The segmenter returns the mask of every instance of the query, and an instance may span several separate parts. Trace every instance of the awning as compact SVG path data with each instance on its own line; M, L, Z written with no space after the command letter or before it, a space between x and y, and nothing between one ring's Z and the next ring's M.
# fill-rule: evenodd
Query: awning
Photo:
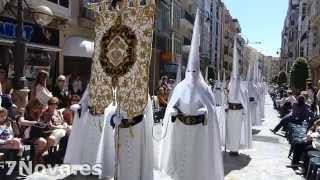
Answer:
M80 37L76 37L76 36L74 37L70 37L65 40L63 52L64 56L81 57L91 58L93 57L94 47L94 42L90 40Z
M26 42L26 47L29 49L36 49L40 50L53 52L57 52L61 51L61 49L57 47L44 45L41 44L31 43ZM15 40L6 39L0 38L0 45L12 46L13 48L15 41Z

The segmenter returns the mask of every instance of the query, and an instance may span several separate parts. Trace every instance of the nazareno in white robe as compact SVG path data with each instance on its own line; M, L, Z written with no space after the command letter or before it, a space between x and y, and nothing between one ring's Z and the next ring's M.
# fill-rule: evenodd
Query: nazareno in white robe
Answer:
M225 133L226 127L226 111L225 113L226 105L226 99L223 86L220 81L218 84L217 82L213 91L216 102L216 107L217 117L219 125L221 141L222 145L226 144L225 143L225 141L226 131Z
M259 90L254 81L248 81L248 92L249 96L248 105L248 117L252 123L252 125L258 125L258 126L262 125L262 119L257 117L257 108L261 108L259 106L259 102L257 101L261 98L258 98L259 94ZM250 101L250 98L254 98L254 101Z
M247 82L240 80L238 51L237 50L237 38L234 39L233 62L233 67L229 85L228 103L237 104L241 104L244 109L235 110L228 108L226 121L226 141L227 149L233 152L238 152L242 148L248 148L252 141L252 123L249 118L246 117L247 112L248 92Z
M164 119L164 127L163 134L164 138L161 144L160 165L161 171L176 180L193 180L197 179L206 180L212 180L213 177L216 180L223 180L224 176L220 137L219 123L218 123L216 111L214 107L214 98L209 86L200 85L201 89L197 89L193 92L197 92L192 98L198 97L201 103L206 110L207 125L205 127L201 124L188 126L183 124L178 120L174 123L172 123L171 118L176 111L173 107L181 100L182 94L186 92L186 86L197 86L196 84L190 85L184 80L176 86L166 111Z
M252 132L252 122L250 118L249 117L249 111L251 111L249 104L249 98L250 94L248 88L248 82L246 81L241 81L241 87L243 94L243 98L247 100L248 101L244 101L244 109L245 113L243 113L244 120L243 123L242 127L241 136L240 147L243 149L247 149L252 148L252 137L253 139Z
M153 180L153 150L152 133L153 117L152 104L149 96L147 105L145 109L144 114L143 121L139 123L131 128L134 136L131 136L129 128L120 128L119 134L120 136L119 140L120 144L119 153L119 180ZM104 124L97 155L96 163L102 165L102 173L99 178L113 178L115 171L115 148L114 131L110 124L111 117L115 114L116 110L116 106L111 105L105 109Z
M160 161L159 166L162 173L168 175L175 180L213 180L223 180L224 176L220 137L220 133L215 106L214 96L210 87L205 82L200 71L199 51L200 43L200 11L197 10L188 62L185 79L176 86L167 107L163 123L164 125L162 140L160 150ZM204 114L207 121L206 125L201 124L193 125L185 125L177 119L174 123L171 119L176 114L177 110L173 107L178 106L183 113L190 116Z
M100 140L104 117L103 115L96 116L91 114L89 111L89 89L87 88L79 104L81 104L81 114L80 118L78 113L77 108L73 109L75 113L72 130L69 138L65 157L64 159L64 163L78 165L86 163L86 164L95 165L96 163L96 158L97 150Z

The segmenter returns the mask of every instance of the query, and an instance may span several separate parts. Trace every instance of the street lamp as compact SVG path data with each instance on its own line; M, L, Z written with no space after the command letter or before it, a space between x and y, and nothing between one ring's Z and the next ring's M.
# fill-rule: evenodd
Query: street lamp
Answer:
M52 12L48 7L44 6L39 6L33 9L32 10L26 2L26 1L22 0L17 0L17 12L16 16L17 20L16 33L16 40L14 46L14 72L13 87L15 91L17 96L20 97L21 101L23 100L24 101L21 106L25 105L27 101L27 94L29 90L27 86L27 81L24 75L25 56L26 48L26 44L23 39L23 5L23 1L27 4L26 5L32 14L34 21L38 24L42 26L49 24L52 20L53 13Z

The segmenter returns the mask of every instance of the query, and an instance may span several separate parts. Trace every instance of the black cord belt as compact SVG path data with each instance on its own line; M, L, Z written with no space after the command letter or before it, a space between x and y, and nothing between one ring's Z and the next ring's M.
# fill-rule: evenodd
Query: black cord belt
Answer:
M120 124L119 127L120 128L129 128L134 126L143 121L143 115L139 115L133 118L131 119L133 120L123 119L122 119ZM111 125L114 129L115 126L113 118L117 116L116 114L111 117L111 122L110 120Z
M243 108L242 104L236 103L229 103L229 109L232 110L239 110L243 109Z

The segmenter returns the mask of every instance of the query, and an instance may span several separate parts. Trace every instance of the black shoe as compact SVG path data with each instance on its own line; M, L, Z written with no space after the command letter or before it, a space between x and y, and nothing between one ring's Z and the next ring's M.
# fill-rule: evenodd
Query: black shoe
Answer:
M231 156L239 156L239 152L230 151L229 154Z
M274 130L272 129L268 129L274 134L278 133Z

